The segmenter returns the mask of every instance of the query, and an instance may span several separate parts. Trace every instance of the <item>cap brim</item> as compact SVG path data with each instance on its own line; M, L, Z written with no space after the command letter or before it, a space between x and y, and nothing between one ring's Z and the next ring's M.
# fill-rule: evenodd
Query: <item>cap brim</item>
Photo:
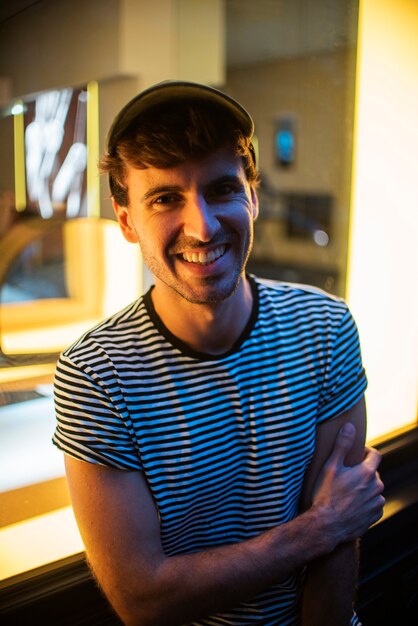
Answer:
M254 132L254 124L250 115L242 105L226 94L212 87L197 83L182 81L164 81L147 89L136 96L124 106L114 120L108 134L107 145L109 154L113 151L117 144L135 120L142 114L158 106L181 100L200 101L214 104L228 111L237 120L237 128L242 131L245 136L251 139Z

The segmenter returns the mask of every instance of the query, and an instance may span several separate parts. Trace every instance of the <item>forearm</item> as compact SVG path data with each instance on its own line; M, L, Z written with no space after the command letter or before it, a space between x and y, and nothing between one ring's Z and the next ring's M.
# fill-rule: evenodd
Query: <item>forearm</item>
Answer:
M324 529L323 522L315 511L310 511L287 523L276 527L256 537L241 543L211 549L196 553L158 559L152 570L147 571L146 582L142 579L141 584L136 586L127 585L122 593L115 595L116 586L110 581L104 585L104 590L125 624L132 626L157 625L174 626L188 623L201 617L220 612L254 596L291 575L309 561L329 552L333 547Z
M302 626L321 626L326 623L335 626L349 626L352 615L355 588L357 577L358 554L357 543L351 542L340 545L331 553L314 560L308 565L302 605Z
M125 472L99 467L66 457L66 468L74 509L89 560L98 581L116 611L129 626L178 626L229 608L249 599L287 578L306 564L332 552L338 545L362 536L369 526L380 518L384 500L381 495L382 485L375 474L379 458L375 451L369 450L364 462L352 468L343 466L344 447L337 441L333 454L325 467L311 508L294 519L243 542L218 547L193 554L166 556L163 551L158 513L144 477L140 472Z

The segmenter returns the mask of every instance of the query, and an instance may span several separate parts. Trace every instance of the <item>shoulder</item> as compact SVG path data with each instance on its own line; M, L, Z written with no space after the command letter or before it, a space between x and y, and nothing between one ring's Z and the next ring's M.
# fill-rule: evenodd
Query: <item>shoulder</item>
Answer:
M79 359L83 360L89 353L100 353L107 352L113 347L118 346L118 349L123 350L135 334L140 333L146 320L145 310L143 304L142 297L116 313L92 327L82 335L62 353L61 358L67 358L76 361Z
M252 278L258 286L260 290L282 296L283 298L288 297L296 297L314 299L321 301L332 302L336 304L344 304L344 299L313 285L294 283L252 276Z
M261 308L275 307L279 307L282 312L286 312L307 317L319 314L323 316L328 315L339 317L345 316L348 312L348 308L344 299L340 297L329 293L317 287L310 285L292 283L261 278L257 277L253 277L258 289Z
M141 356L141 345L146 342L149 335L147 328L152 326L143 303L143 297L91 328L60 354L56 367L55 377L57 381L62 380L74 380L78 385L85 381L89 384L93 381L101 386L108 380L114 380L117 371L123 371L126 364L134 361L140 368Z

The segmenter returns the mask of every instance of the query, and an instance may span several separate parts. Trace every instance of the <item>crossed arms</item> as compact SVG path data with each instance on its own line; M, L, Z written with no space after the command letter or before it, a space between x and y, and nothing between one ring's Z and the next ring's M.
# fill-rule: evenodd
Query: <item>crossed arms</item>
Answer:
M326 607L327 623L336 626L349 624L355 579L355 554L353 542L381 517L384 500L382 496L383 485L376 472L381 458L376 450L364 448L365 408L362 400L349 411L318 428L316 454L306 477L302 504L304 510L294 519L241 543L222 546L196 553L166 557L162 549L158 514L142 473L111 469L65 457L67 477L74 510L90 564L104 592L124 623L130 626L179 626L231 607L254 596L308 564L308 572L302 611L303 624L311 626L322 623L324 607L317 604L317 589L321 584L321 596L330 598ZM345 434L341 429L345 423L353 424Z

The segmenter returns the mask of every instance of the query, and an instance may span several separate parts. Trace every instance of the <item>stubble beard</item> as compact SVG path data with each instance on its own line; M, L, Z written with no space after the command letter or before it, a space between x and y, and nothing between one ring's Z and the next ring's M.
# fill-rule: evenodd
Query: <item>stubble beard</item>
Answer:
M143 255L144 263L152 274L167 287L172 290L179 296L188 302L195 305L216 305L228 299L237 291L245 271L245 268L252 248L253 240L253 234L249 233L248 237L241 256L234 269L231 278L220 278L216 276L210 276L202 279L203 288L206 292L204 296L197 293L193 286L187 284L186 280L182 281L169 271L161 271L161 265L156 258L146 252L139 239L140 245ZM220 282L227 282L222 286Z
M241 280L241 273L237 273L222 289L217 284L219 279L213 278L204 279L205 287L213 287L213 290L206 294L204 298L195 293L191 293L191 290L182 289L176 285L170 285L166 283L168 286L174 289L174 291L188 302L197 305L216 305L226 300L234 294L237 290Z

